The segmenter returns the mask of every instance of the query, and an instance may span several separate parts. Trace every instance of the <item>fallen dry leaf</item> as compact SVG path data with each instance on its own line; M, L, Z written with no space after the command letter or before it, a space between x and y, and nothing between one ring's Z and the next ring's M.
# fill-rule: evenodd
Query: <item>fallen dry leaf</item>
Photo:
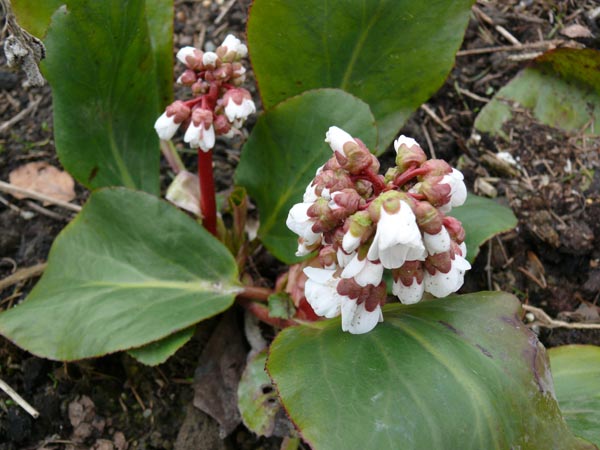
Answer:
M60 170L46 162L32 162L19 167L10 172L9 177L10 183L18 187L34 191L45 195L54 199L69 202L75 198L74 181L72 177L66 172ZM15 193L14 192L13 196L18 199L26 198L27 196Z
M586 27L578 24L574 24L564 28L559 32L563 35L572 39L583 38L589 38L593 37L592 32Z

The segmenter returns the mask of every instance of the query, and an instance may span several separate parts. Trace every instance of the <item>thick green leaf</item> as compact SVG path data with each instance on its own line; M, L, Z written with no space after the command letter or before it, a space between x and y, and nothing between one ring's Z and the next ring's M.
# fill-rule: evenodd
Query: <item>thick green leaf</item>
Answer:
M472 0L431 0L426 2L410 0L255 0L251 9L248 24L248 40L251 58L264 105L269 108L289 97L311 89L326 87L340 88L355 95L369 104L377 121L382 148L386 147L412 112L431 96L443 83L454 62L454 56L461 43L468 20Z
M158 88L159 102L160 106L165 106L172 102L173 92L173 33L174 11L173 0L146 0L146 13L148 24L151 44L153 49L156 69Z
M43 38L50 23L52 15L59 7L67 2L67 0L11 0L13 11L18 21L19 25L38 38Z
M600 446L600 347L589 345L570 345L550 349L549 354L558 402L561 410L568 424L575 434Z
M591 49L571 49L565 48L548 52L536 59L534 63L520 73L508 84L499 91L491 102L482 109L475 122L475 126L479 131L506 136L502 129L503 125L513 117L513 102L518 103L519 107L529 109L540 122L555 127L574 131L584 129L586 134L600 134L600 51Z
M490 199L469 194L466 203L460 207L452 209L450 214L462 222L463 227L465 231L465 242L467 246L467 258L470 262L474 261L479 251L480 246L495 235L508 231L516 227L518 221L514 214L510 208L502 205L495 201Z
M107 0L103 1L70 1L68 9L63 7L54 14L45 42L48 49L43 71L53 90L54 122L56 148L63 166L80 182L90 188L120 185L156 193L159 189L159 154L158 138L152 127L159 113L155 64L146 21L144 0Z
M386 306L384 313L385 321L368 334L352 335L341 331L339 319L285 329L272 343L267 367L288 413L306 440L316 449L408 449L447 450L518 449L525 450L594 448L574 438L561 416L553 392L552 382L545 350L519 318L520 302L508 293L488 292L447 298L406 306L397 304Z
M237 290L235 261L224 246L192 219L169 204L150 195L122 188L112 188L93 193L81 212L58 236L51 249L46 272L24 302L0 315L0 333L33 354L57 360L75 360L138 347L165 337L225 310L231 305Z
M236 183L244 187L258 205L260 213L260 227L258 233L265 246L278 258L289 264L298 260L294 255L297 247L297 236L286 227L285 222L289 210L296 203L301 202L306 186L314 176L317 169L331 157L332 151L324 141L326 131L334 125L361 139L370 149L374 149L376 142L376 127L368 106L356 97L336 89L323 89L308 92L288 100L260 116L242 152L242 156L236 172Z
M265 369L267 355L266 350L259 353L249 360L240 380L237 393L238 399L238 407L242 417L245 426L259 436L271 436L275 427L276 416L280 413L281 405L277 398L277 394Z
M143 364L150 366L155 366L163 363L171 356L191 339L195 331L195 327L189 327L157 341L135 349L129 350L128 353L137 360Z

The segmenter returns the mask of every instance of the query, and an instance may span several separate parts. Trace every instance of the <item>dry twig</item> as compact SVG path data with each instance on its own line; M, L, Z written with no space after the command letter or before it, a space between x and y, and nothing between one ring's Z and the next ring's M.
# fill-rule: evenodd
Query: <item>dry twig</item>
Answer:
M534 315L537 322L536 325L547 328L557 328L580 329L593 329L600 330L600 324L592 323L571 323L551 318L545 311L539 308L528 305L522 305L522 308L526 311L530 312Z
M34 408L6 383L0 378L0 389L6 393L9 397L29 414L34 418L38 418L40 413Z

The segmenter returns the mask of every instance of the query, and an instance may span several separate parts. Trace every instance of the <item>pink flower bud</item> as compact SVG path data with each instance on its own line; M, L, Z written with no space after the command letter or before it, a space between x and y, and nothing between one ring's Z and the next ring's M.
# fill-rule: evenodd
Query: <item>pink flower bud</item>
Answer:
M442 182L442 176L429 176L415 186L421 194L425 195L426 199L435 207L439 207L450 202L450 197L451 189L450 185Z
M335 269L337 266L337 253L333 246L328 245L322 248L319 253L319 261L320 265L326 269Z
M442 160L436 159L431 159L422 164L421 167L426 172L425 177L429 177L430 176L434 177L441 176L448 174L452 172L452 167L446 162Z
M214 121L214 125L216 134L221 135L225 135L230 132L231 128L231 125L227 118L224 115L220 114L215 117Z
M464 242L465 236L465 232L461 222L457 219L453 217L449 216L444 216L443 223L447 230L452 240L460 244Z
M417 202L413 210L416 217L417 223L422 232L433 234L439 233L442 228L443 215L433 206L429 202L421 201L422 202Z
M397 154L395 162L400 171L403 172L411 167L417 167L423 164L428 159L422 149L414 139L401 135L393 144Z
M177 82L184 85L189 86L193 85L197 80L196 72L190 69L186 69L183 73L177 80Z
M180 48L176 56L178 60L187 66L190 70L200 71L204 68L202 63L203 55L202 51L190 46Z

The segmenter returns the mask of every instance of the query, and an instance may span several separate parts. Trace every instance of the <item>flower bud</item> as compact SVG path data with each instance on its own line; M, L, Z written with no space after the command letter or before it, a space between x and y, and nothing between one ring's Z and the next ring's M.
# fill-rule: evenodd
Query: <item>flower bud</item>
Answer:
M337 253L333 246L330 245L323 247L320 251L318 256L320 265L326 269L335 269L337 266Z
M177 59L188 67L188 69L199 71L203 70L203 53L202 51L190 46L187 46L180 49L176 55Z
M342 242L342 249L348 254L354 252L361 244L369 239L373 232L373 223L368 212L366 211L359 211L352 215L345 221L344 228L344 236Z
M442 228L443 216L430 202L421 201L416 203L415 207L413 209L418 225L421 231L433 235L439 233Z
M414 139L401 135L393 144L397 154L395 162L401 173L411 167L421 166L428 159L420 146Z
M425 171L424 177L434 177L443 176L452 172L452 167L446 162L442 160L437 159L433 159L427 161L421 165L421 169Z
M465 231L463 227L461 222L457 219L453 217L449 216L444 216L443 223L449 234L452 240L459 244L463 244L465 237Z
M188 69L183 72L183 74L177 79L177 83L189 86L193 85L197 80L196 72L190 69Z
M425 196L427 200L435 207L439 207L450 202L450 198L451 188L449 184L441 183L443 177L439 176L428 176L421 182L415 185L414 189Z
M217 54L213 52L205 52L202 56L202 61L204 68L208 69L209 70L214 70L217 66L220 61L220 60Z
M231 125L227 118L224 115L220 114L215 117L214 122L215 132L219 135L225 135L229 133L231 129Z

